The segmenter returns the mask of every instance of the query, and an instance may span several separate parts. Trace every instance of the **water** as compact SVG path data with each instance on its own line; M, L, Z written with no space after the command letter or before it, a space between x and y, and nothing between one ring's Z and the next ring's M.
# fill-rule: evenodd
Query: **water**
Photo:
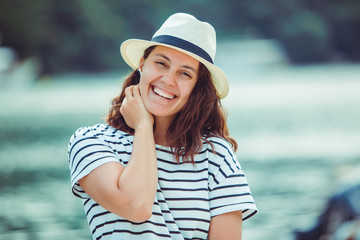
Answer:
M229 95L224 101L224 105L227 109L230 130L239 143L238 158L247 176L260 212L254 217L243 223L243 239L293 239L292 231L296 229L306 229L312 225L323 208L327 197L337 189L344 174L349 175L351 169L360 164L360 93L360 67L355 65L344 65L301 67L290 67L281 65L271 68L261 68L256 71L231 71L229 76L231 88ZM0 176L0 240L47 239L91 239L81 202L71 194L67 157L67 143L70 136L78 127L102 122L112 99L120 90L120 77L115 74L87 76L83 75L61 76L42 80L31 89L15 90L0 90L0 158L1 163Z

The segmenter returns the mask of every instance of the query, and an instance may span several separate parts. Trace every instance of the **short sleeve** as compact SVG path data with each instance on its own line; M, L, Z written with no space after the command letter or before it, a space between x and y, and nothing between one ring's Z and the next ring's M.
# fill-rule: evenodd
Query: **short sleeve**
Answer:
M74 195L80 198L89 198L89 197L79 184L78 181L85 176L98 167L106 163L111 162L119 162L114 152L105 141L100 138L98 133L94 129L88 128L80 128L71 136L68 147L68 151L70 172L72 191Z
M242 210L243 221L252 216L257 212L257 208L251 193L247 180L241 167L236 158L236 157L228 143L224 141L220 142L214 142L215 148L215 152L209 160L211 166L212 172L210 173L211 177L209 181L209 200L211 217L230 212Z

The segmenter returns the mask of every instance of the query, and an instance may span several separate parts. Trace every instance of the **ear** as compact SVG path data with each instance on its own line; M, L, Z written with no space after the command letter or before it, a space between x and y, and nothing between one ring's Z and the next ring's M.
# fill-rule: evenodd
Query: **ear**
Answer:
M141 57L138 69L139 69L141 72L144 64L144 59L145 58Z

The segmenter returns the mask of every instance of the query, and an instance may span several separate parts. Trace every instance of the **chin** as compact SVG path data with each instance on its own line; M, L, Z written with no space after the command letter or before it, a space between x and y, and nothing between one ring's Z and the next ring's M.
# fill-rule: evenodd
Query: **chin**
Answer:
M149 111L150 113L154 115L154 117L161 118L168 118L172 120L175 117L176 113L172 113L166 112L166 113L159 111Z

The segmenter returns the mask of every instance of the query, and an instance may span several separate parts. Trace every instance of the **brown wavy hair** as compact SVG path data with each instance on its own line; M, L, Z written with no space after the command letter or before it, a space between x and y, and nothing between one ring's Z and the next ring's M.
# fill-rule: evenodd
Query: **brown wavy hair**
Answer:
M229 142L235 151L237 150L237 144L235 140L229 136L229 132L226 120L226 115L220 101L212 81L210 73L204 65L199 63L198 78L194 88L187 102L181 111L177 113L167 132L167 141L174 154L176 162L180 162L182 156L184 162L192 162L194 165L194 157L201 149L204 141L210 144L213 149L213 144L206 138L214 136L223 138ZM134 135L134 130L127 125L119 110L122 103L125 97L125 88L139 83L140 76L139 72L135 70L128 76L124 82L121 94L112 100L112 105L105 121L111 126ZM156 46L152 46L144 51L144 61Z

